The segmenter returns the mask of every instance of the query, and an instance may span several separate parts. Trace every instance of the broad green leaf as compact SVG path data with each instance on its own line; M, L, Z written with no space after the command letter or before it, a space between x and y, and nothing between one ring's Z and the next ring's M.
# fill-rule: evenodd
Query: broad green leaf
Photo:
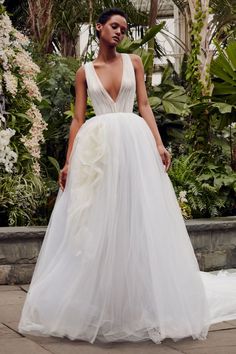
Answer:
M162 102L160 98L155 96L151 96L153 97L149 97L148 99L150 106L154 108L155 107L159 106L161 103Z
M215 82L214 85L214 89L213 94L216 95L223 95L232 94L236 94L236 85L235 87L230 84L226 82Z
M169 85L171 86L173 85L173 81L171 79L171 75L172 75L174 70L172 66L172 64L171 66L170 64L166 66L162 74L161 80L161 84Z
M218 58L215 59L215 63L219 65L217 66L221 66L221 69L225 72L229 74L230 76L235 77L236 75L235 71L234 73L234 68L232 66L231 62L228 57L224 54L220 54Z
M57 160L54 158L50 156L48 156L48 160L50 161L57 171L59 175L60 170L60 166Z
M144 36L141 41L141 43L142 45L149 41L151 39L155 37L157 33L158 33L162 30L165 25L165 21L164 21L159 24L157 24L153 26L149 29L146 32Z
M220 112L221 113L223 114L227 113L231 113L232 109L235 106L230 105L226 103L220 102L216 102L212 104L212 106L218 108Z
M152 26L151 28L147 30L143 38L138 40L133 40L133 41L127 37L124 38L117 48L118 51L121 52L131 53L142 46L142 45L146 43L150 40L155 37L157 33L159 33L164 26L166 22L162 22L162 23Z
M182 115L184 110L186 109L186 105L188 98L186 94L184 93L183 93L182 89L173 89L164 94L162 98L162 104L164 109L166 113L171 114L173 114Z
M187 95L185 94L184 90L183 90L179 88L177 89L173 89L170 91L164 94L163 99L165 99L165 100L170 97L174 101L186 103L187 99Z
M234 68L235 71L236 69L236 43L235 41L231 41L233 42L230 42L226 48L226 52Z
M140 56L144 67L145 73L149 68L151 64L152 66L153 61L152 60L152 54L142 48L139 48L135 50L134 53Z
M225 81L233 85L234 86L236 86L236 82L229 74L225 72L223 67L223 63L219 62L219 61L217 62L213 61L211 65L211 71L215 76L220 78Z
M137 41L132 41L127 37L126 36L118 46L117 49L120 52L128 53L132 53L133 51L141 46L141 40Z

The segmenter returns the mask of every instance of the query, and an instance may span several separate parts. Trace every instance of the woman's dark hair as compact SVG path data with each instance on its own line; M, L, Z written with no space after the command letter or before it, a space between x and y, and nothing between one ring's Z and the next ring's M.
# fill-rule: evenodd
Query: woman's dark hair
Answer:
M128 19L127 14L122 10L118 8L111 8L103 11L100 15L97 21L97 23L104 24L113 16L115 15L119 15L125 18L127 22ZM99 39L99 31L96 30L96 34Z

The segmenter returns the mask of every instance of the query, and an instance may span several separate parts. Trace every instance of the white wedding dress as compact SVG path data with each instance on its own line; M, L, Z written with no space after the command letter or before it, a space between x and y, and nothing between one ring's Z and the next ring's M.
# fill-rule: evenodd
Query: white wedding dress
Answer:
M123 73L120 91L115 102L103 87L97 75L92 62L84 64L89 95L92 101L96 116L86 121L79 131L75 139L70 161L69 172L65 192L59 192L22 312L19 327L20 333L47 336L57 336L84 340L93 343L96 339L104 342L151 340L158 344L167 337L177 340L189 336L200 339L205 338L210 324L224 320L236 318L236 277L226 274L214 275L200 272L172 185L162 163L152 134L145 120L132 112L135 93L135 76L132 63L128 54L122 54L123 66Z

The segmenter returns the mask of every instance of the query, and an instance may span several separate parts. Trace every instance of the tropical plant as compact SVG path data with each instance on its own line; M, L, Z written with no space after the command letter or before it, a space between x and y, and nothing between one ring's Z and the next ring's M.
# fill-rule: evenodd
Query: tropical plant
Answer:
M235 213L236 206L234 197L236 189L236 175L228 165L218 164L208 160L210 160L208 152L202 153L195 152L189 155L181 156L173 160L172 167L169 174L176 192L177 196L181 197L181 192L185 191L184 200L182 198L180 205L184 211L187 217L211 217Z
M188 0L184 1L178 0L173 1L178 6L186 21L188 29L189 36L186 44L188 48L188 58L186 72L186 79L188 83L188 93L194 102L201 101L210 102L213 88L213 85L211 81L210 66L214 51L212 47L213 40L216 39L220 42L226 43L229 32L232 34L232 30L234 31L236 20L235 14L236 8L236 4L234 0L205 0ZM200 113L202 114L197 117L193 111L190 122L194 123L191 129L191 134L193 138L195 149L205 149L211 135L210 119L208 109Z
M130 28L137 26L143 25L147 26L148 14L136 8L132 1L120 0L114 0L110 1L104 0L88 1L82 0L27 0L22 0L19 5L13 4L7 0L7 8L13 12L13 22L21 27L24 22L24 27L37 44L42 53L60 52L63 56L84 57L93 52L94 42L96 38L95 33L95 22L100 14L105 8L116 7L122 8L128 15L130 22ZM80 34L83 24L88 24L89 37L88 42L83 53L79 51Z
M66 58L56 55L50 55L46 56L43 56L39 61L42 70L38 76L38 82L43 99L40 104L40 109L48 128L44 135L46 144L43 146L41 159L44 175L53 179L54 180L58 180L58 172L53 163L51 162L56 160L61 167L64 162L67 144L68 134L73 112L74 97L75 95L74 86L75 74L80 64L80 62L72 58ZM54 160L50 159L51 156Z
M189 105L189 99L184 88L180 83L180 79L174 69L172 64L168 61L168 65L163 68L161 82L158 86L154 86L149 92L149 101L156 119L164 144L171 146L173 153L182 153L184 136L184 128L185 124L184 117L189 114L188 103Z
M236 49L236 40L229 42L227 46L223 50L216 42L218 54L216 58L212 61L211 66L211 72L213 76L214 89L213 92L213 98L223 107L225 107L225 113L230 113L230 115L225 115L221 121L221 126L223 127L233 122L236 122L236 111L235 107L236 97L236 55L235 57Z
M222 131L225 127L229 127L229 140L231 159L231 165L234 170L236 170L236 138L234 134L232 129L233 125L236 121L236 61L235 57L236 49L236 40L229 42L223 50L216 42L217 47L218 55L211 63L211 72L213 76L212 80L214 84L213 97L212 99L216 102L215 104L220 108L221 114L217 116L217 129Z
M155 25L147 30L141 39L135 40L130 39L129 37L125 37L118 47L117 48L118 52L129 53L133 53L138 55L141 57L144 67L145 72L149 72L148 71L153 65L153 53L152 53L144 47L148 43L161 31L165 24L165 22L161 22L161 23ZM163 49L158 44L156 47L156 51L157 55L159 58L164 54Z
M229 28L235 29L236 17L235 18L236 8L236 4L234 0L188 0L184 1L178 0L173 0L184 16L188 27L189 38L186 44L189 46L189 52L187 72L187 79L191 84L191 96L197 98L201 95L206 96L210 95L212 90L211 80L209 72L209 69L213 53L211 46L212 41L216 39L221 42L225 42L228 36Z

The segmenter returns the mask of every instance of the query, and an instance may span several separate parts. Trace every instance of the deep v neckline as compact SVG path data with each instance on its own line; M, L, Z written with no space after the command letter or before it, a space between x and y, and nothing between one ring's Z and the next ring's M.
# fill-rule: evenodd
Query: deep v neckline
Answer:
M93 62L91 62L91 65L96 78L101 88L104 93L112 102L112 103L116 104L117 103L122 90L124 77L125 66L125 62L124 58L123 53L121 53L122 65L122 71L120 87L117 96L115 100L114 100L105 88L100 79L98 75L94 66Z

